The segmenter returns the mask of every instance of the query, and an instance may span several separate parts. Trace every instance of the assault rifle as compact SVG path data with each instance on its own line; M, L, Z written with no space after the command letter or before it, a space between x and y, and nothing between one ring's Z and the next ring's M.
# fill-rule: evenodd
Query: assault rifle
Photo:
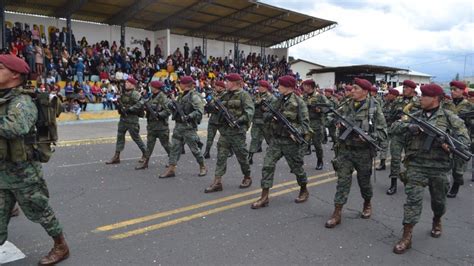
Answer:
M123 117L127 117L129 115L126 112L125 108L122 103L120 98L117 98L117 102L116 106L119 114L125 116Z
M156 112L153 108L149 102L150 101L145 101L144 104L145 110L146 108L147 113L152 119L153 120L159 120L159 118Z
M427 137L423 144L423 150L430 151L433 141L437 140L440 143L449 145L449 150L455 155L465 161L469 161L472 155L469 151L469 147L455 138L451 136L447 133L432 125L427 122L415 117L411 114L404 112L404 114L411 118L411 121L419 126L422 132L427 135Z
M173 120L180 122L187 123L186 119L185 118L186 116L183 111L182 108L178 102L174 100L172 100L168 103L168 107L173 111L173 117L172 115Z
M457 116L459 116L459 118L464 119L474 118L474 111L471 111L467 112L461 113Z
M283 114L274 108L273 107L270 103L263 99L261 103L264 108L268 109L270 113L272 113L273 117L275 117L277 121L283 125L291 136L293 136L294 140L299 144L303 144L307 145L308 144L298 129L295 128L287 119Z
M233 116L223 104L221 100L216 98L214 102L216 107L223 116L226 122L231 128L235 128L240 129L240 127L236 121L235 117Z

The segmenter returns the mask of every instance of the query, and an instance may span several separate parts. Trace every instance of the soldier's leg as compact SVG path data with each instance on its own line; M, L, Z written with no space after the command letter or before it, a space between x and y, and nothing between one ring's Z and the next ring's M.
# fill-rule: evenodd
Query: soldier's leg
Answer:
M117 134L116 147L116 152L121 152L124 150L125 142L125 135L128 129L124 123L125 122L119 121L118 126Z
M352 174L354 170L354 166L352 161L351 154L347 151L343 149L338 149L338 156L333 160L333 164L336 171L336 174L338 178L337 182L335 198L334 199L334 203L339 205L343 205L347 202L348 194L349 196L352 180Z
M272 134L271 130L268 125L264 125L262 130L264 138L266 142L267 146L270 145L271 140L272 138Z
M390 171L389 178L399 178L401 167L401 158L403 147L403 143L396 138L392 138L389 144L391 159Z
M303 150L296 145L291 144L293 145L281 145L281 147L282 153L286 160L291 170L291 172L295 174L297 179L298 185L302 186L307 184L307 176L303 167L304 163L303 154Z
M273 185L275 168L276 164L278 161L283 155L280 144L270 144L265 154L262 170L261 188L264 189L268 189L272 187Z
M11 212L14 206L16 201L14 195L11 191L5 189L1 189L3 190L0 190L0 245L3 245L6 240L7 240L8 234L8 226L11 216Z
M144 155L145 153L146 155L146 147L139 133L140 133L140 127L138 123L136 124L129 124L128 127L129 132L132 139L137 145Z
M228 137L223 136L221 135L217 143L217 159L215 172L215 176L218 177L222 177L226 172L227 163L228 155L230 151L231 147L227 139Z
M253 124L251 130L251 139L250 146L248 152L252 153L252 154L257 152L261 147L264 136L263 135L263 125L261 125Z
M370 201L373 195L373 191L371 181L372 166L372 162L373 158L372 158L370 150L364 150L362 151L358 151L357 153L353 153L353 158L355 169L357 172L357 178L362 198L366 201Z
M181 152L182 147L184 143L184 140L182 136L181 137L181 132L175 129L172 136L170 153L169 160L169 165L176 165L180 158Z
M229 142L231 146L232 151L233 150L240 165L241 170L244 177L249 177L251 173L248 157L249 151L248 153L246 142L246 135L242 134L243 135L235 135ZM262 138L261 140L260 138L260 144L261 142ZM262 136L261 133L260 136Z
M203 165L204 163L204 159L202 155L201 150L199 147L198 142L200 141L199 136L198 136L196 131L192 130L187 130L185 134L183 136L185 142L188 146L199 165Z
M333 143L336 143L337 141L336 131L336 127L334 123L332 123L328 126L329 134Z
M319 128L315 128L315 131L313 137L313 145L314 145L316 150L316 154L318 161L322 161L323 159L323 151L322 144L324 136L323 127L317 127Z
M217 130L217 126L212 124L208 124L207 133L206 150L208 152L209 152L211 148L214 141L215 135L216 137Z
M404 205L404 213L403 224L409 224L414 225L418 222L421 215L422 210L423 200L424 187L428 184L428 180L425 173L424 174L421 170L415 171L409 168L407 171L407 175L408 179L405 188L405 192L407 196L406 202Z
M60 224L48 202L49 200L49 193L46 185L43 179L42 182L28 186L29 187L14 190L13 192L22 210L27 218L33 222L38 223L45 229L49 236L53 237L59 236L62 232L62 228Z
M449 183L446 174L437 172L438 173L431 173L433 174L429 180L429 190L431 198L431 206L434 216L440 217L443 216L446 211L446 195L449 185Z
M461 159L456 156L454 156L453 160L452 175L453 179L453 183L447 195L448 198L455 198L459 190L459 187L464 184L463 176L466 170L467 166L467 162Z
M170 133L169 129L165 129L167 130L161 130L157 132L157 135L159 139L160 143L168 155L169 157L170 153Z
M153 130L149 129L147 129L147 144L146 146L147 150L146 157L149 158L150 158L153 153L153 151L155 147L157 135L157 132Z

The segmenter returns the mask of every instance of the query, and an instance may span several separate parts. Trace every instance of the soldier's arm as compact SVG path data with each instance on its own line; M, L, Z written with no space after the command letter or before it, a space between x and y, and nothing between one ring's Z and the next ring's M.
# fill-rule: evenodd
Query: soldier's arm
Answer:
M237 118L238 123L242 123L243 124L248 123L251 121L252 121L255 111L255 106L249 94L244 92L241 93L243 93L242 98L242 104L243 112L241 116Z
M375 114L375 128L378 140L379 142L386 141L386 140L388 136L387 130L387 126L386 121L379 103L377 106Z
M128 110L131 112L137 112L143 109L144 103L142 100L141 95L137 92L132 94L133 99L136 103L134 105L130 106Z
M450 113L448 119L449 119L452 126L452 135L461 142L466 145L470 145L471 141L470 140L468 131L463 120L458 117L452 113Z
M170 101L170 99L166 97L163 97L163 103L161 107L161 111L156 114L162 119L166 119L171 115L171 111L168 105Z
M188 117L194 120L199 120L202 116L204 112L204 106L200 96L196 94L193 94L192 97L192 104L193 110L189 115L188 113Z
M0 117L0 136L7 139L13 139L21 137L27 135L35 124L37 120L38 111L35 105L30 97L26 96L21 96L14 99L10 102L8 106L8 110L6 115Z
M302 100L301 101L299 104L299 109L298 107L299 115L298 113L299 121L298 130L304 135L306 135L310 133L312 133L312 129L310 127L309 113L308 110L306 103Z

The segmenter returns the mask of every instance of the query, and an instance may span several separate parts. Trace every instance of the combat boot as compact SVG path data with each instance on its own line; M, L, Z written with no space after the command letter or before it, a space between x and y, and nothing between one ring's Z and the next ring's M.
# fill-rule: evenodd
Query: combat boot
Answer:
M261 198L256 201L257 202L252 203L251 208L254 209L258 209L263 207L267 207L269 203L269 188L263 188L262 191Z
M305 155L310 155L311 153L311 145L308 145L308 147L305 153Z
M182 145L181 150L181 154L185 154L185 149L184 145Z
M205 176L207 173L207 168L204 164L203 162L201 165L200 163L200 167L198 176Z
M262 152L262 148L261 145L257 151L257 153L258 153Z
M447 192L447 197L450 198L454 198L456 197L459 190L460 185L457 183L453 183L453 184L450 189L448 193Z
M253 163L253 155L255 154L250 152L248 158L249 164L252 165Z
M210 157L210 147L206 147L205 154L204 152L203 156L205 159L209 159Z
M370 200L365 200L363 205L363 209L361 214L361 218L365 219L369 219L370 218L372 213L372 209Z
M386 192L387 195L392 195L396 193L397 191L397 178L391 178L391 185L390 187Z
M386 161L385 159L381 159L380 162L379 166L377 167L376 168L377 172L378 171L386 170L386 166L385 161Z
M15 217L19 216L19 209L18 204L15 204L13 209L12 210L10 214L11 217Z
M411 248L412 240L412 233L414 225L412 224L404 224L403 233L402 239L394 246L393 251L393 252L397 254L401 254L405 253L405 251Z
M323 163L322 159L319 159L318 157L317 164L317 165L315 169L318 170L322 170L323 168Z
M158 177L160 178L166 178L175 177L176 165L174 165L170 164L167 169L163 174Z
M222 177L218 176L215 176L213 183L210 186L206 188L204 192L206 193L210 193L220 191L224 190L223 189L223 188L221 180Z
M106 162L106 164L119 164L120 162L120 152L115 152L114 156L110 159L112 160Z
M135 170L139 170L146 169L148 168L149 158L145 157L145 160L139 165L135 167Z
M69 256L69 249L62 233L58 236L53 238L54 242L54 245L50 252L39 261L38 265L53 265L62 261L68 258Z
M239 188L243 189L246 188L250 187L252 183L252 180L250 176L245 176L242 181L240 185L239 184Z
M431 236L434 238L438 238L440 237L442 232L441 217L438 216L434 216L433 219L432 225Z
M147 158L146 154L144 153L143 153L141 158L139 159L138 163L143 163Z
M342 213L342 209L343 205L341 204L335 204L335 208L333 213L330 219L325 223L325 227L328 228L333 228L337 226L337 225L341 223L342 217L341 219Z
M309 196L309 190L308 192L306 184L304 184L300 186L300 191L298 197L294 200L296 204L297 203L302 203L308 200Z

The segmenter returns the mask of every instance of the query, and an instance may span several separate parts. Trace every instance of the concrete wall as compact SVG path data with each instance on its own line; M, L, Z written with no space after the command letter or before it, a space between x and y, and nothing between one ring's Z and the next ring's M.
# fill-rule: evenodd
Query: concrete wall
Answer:
M312 78L315 82L317 84L321 87L319 88L334 88L335 82L335 73L333 72L330 72L326 73L317 73L312 75Z
M304 79L311 76L307 76L307 73L310 72L311 69L320 69L323 67L316 65L301 61L298 62L294 64L291 64L291 68L294 74L299 73L300 77L303 79Z

